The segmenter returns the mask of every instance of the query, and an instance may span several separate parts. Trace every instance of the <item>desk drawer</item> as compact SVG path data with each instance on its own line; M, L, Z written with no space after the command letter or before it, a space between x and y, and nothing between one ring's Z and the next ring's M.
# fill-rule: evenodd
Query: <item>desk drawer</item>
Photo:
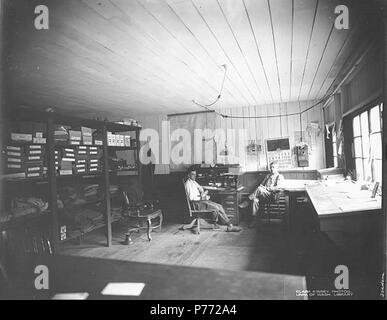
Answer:
M233 213L238 212L238 208L235 206L226 206L228 207L223 207L226 213L231 212Z
M222 194L222 200L232 200L236 201L237 197L238 196L234 193L230 194Z
M226 204L228 205L223 205L223 207L225 210L226 211L232 210L233 211L237 211L238 207L236 204Z
M223 200L222 203L223 206L235 206L237 205L237 201L235 200Z

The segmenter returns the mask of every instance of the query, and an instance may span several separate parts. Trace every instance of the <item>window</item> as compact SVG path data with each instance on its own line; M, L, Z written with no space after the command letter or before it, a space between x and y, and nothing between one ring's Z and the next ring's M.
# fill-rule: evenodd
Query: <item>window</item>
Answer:
M381 182L382 174L382 114L383 104L381 103L355 116L352 121L353 129L353 155L355 162L356 175L358 180L368 180Z
M336 133L335 126L333 126L331 131L332 135L332 140L333 158L333 163L335 168L339 167L338 166L338 159L337 146Z
M335 124L334 124L327 126L325 132L325 140L326 162L326 167L329 168L335 167L336 169L338 166L338 162L337 141L337 137L336 133Z

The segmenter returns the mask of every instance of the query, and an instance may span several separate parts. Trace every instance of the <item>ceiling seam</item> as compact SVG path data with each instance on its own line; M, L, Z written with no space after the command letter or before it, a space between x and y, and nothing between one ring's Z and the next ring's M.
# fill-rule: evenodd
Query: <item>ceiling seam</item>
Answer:
M316 17L317 15L319 0L316 0L316 5L313 19L312 26L309 38L308 46L305 61L300 87L298 96L297 101L300 101L300 97L302 89L304 77L305 77L306 66L307 64L309 54L311 41L315 24Z
M241 76L238 70L230 58L221 44L219 40L216 36L213 30L212 30L207 22L199 10L194 3L193 0L191 0L192 3L198 13L204 22L216 41L226 57L229 61L235 70L241 80L249 93L251 94L250 89L249 91L248 87ZM254 101L255 100L253 96L252 95Z
M280 100L282 103L282 97L280 77L279 73L278 60L276 47L276 43L275 39L273 23L272 18L271 8L270 4L270 0L267 0L268 7L270 19L271 28L272 32L272 36L274 48L275 59L276 63L277 75L277 79L279 87Z
M85 80L81 83L86 83L90 84L95 83L99 83L102 85L109 85L110 87L114 85L116 83L107 83L102 80L102 77L100 80L99 78L95 79L96 76L92 77L92 74L90 74L90 78L88 78L86 82ZM130 80L131 81L136 82L141 85L145 84L146 83L142 81L133 77L134 76L129 76L127 77L129 78L124 81ZM157 94L153 94L154 99L166 100L168 98L164 96L164 97ZM70 78L65 80L69 82L69 83L73 83L75 85L79 84L77 83L79 82L74 82L74 80ZM155 82L156 83L153 83L161 89L165 89L165 87L160 84ZM51 61L58 67L62 66L63 65L59 63L57 64L55 60ZM76 68L69 68L74 70L74 72L82 72L78 69ZM138 65L140 68L144 70L151 75L152 73ZM119 57L121 57L121 56L113 51L113 53ZM99 44L101 44L97 41L93 40L94 41ZM62 46L58 45L59 49ZM44 59L48 59L47 57ZM160 80L162 80L161 77Z
M274 100L271 89L268 79L266 71L264 66L263 61L259 48L255 33L254 29L253 28L249 13L245 3L245 0L242 0L242 2L244 6L247 18L249 22L250 28L253 35L255 44L257 51L258 56L263 70L264 72L265 79L267 84L272 101L273 104L274 102Z
M188 52L194 59L198 61L201 66L205 69L205 66L203 66L199 59L194 55L174 36L172 32L159 21L156 16L155 16L145 7L137 0L135 1L160 25L164 29L176 40L176 42L180 44L182 48ZM211 84L205 79L202 80L211 88L216 92L218 93L218 89L213 88ZM195 74L202 79L202 77L195 72Z
M344 67L348 65L348 60L349 62L351 58L350 54L342 65L342 67L338 73L337 74L335 78L332 82L328 89L327 88L326 95L331 89L333 85L334 87L334 85L339 77L339 76L343 74L342 72ZM372 43L372 41L369 41L367 46L369 47ZM363 55L365 52L364 50ZM357 53L359 53L358 51ZM369 29L368 30L369 32ZM347 71L348 73L348 70Z
M219 67L213 57L212 57L208 51L204 46L185 23L182 18L178 15L176 11L171 7L169 3L168 3L164 0L167 5L170 9L176 16L181 22L184 26L191 34L195 40L206 53L213 63L219 68ZM229 81L235 88L242 97L244 99L245 99L242 94L237 87L226 74L226 77ZM227 87L226 89L229 93L235 100L236 103L237 101L237 100L232 93L232 91L231 93Z
M132 38L137 42L142 45L148 50L156 57L162 59L163 59L162 55L152 48L151 49L151 44L148 44L146 39L147 35L144 34L144 42L137 39L132 36L130 37ZM185 61L180 60L175 56L167 53L165 51L165 55L173 58L176 59L176 63L180 63L184 65L188 69L187 72L195 73L199 78L195 80L198 81L198 85L202 80L200 75L197 75L190 67L183 62ZM168 72L168 70L164 69L162 69L165 74L172 79L177 83L181 82L182 80L175 77L172 73ZM192 91L197 91L195 92L200 93L200 91L194 87L191 87ZM186 81L186 84L192 84L192 81ZM151 41L157 42L156 41L156 40L151 37L150 36ZM117 26L116 25L117 28L123 32L125 31L121 29ZM183 82L186 80L184 77ZM215 90L217 89L213 88L211 89Z
M327 47L333 31L334 29L334 22L331 27L330 32L327 39L321 56L319 62L314 76L309 90L308 93L306 101L307 99L308 101L310 94L310 93L313 87L314 83L315 80L319 70L320 66L325 54Z
M194 8L210 32L220 48L233 67L240 77L240 75L237 70L236 68L227 54L220 42L217 38L214 32L209 25L206 20L197 7L193 1L194 0L190 0ZM243 93L241 93L241 94L248 103L249 106L250 104L249 100L245 97ZM242 78L241 80L243 81ZM245 83L244 85L246 86ZM238 90L239 92L239 89Z
M293 63L293 51L294 33L294 17L295 13L294 8L294 0L292 0L292 9L291 32L291 48L290 67L290 78L289 95L289 99L287 100L291 101L292 85L292 81Z
M196 75L199 82L203 81L201 76L198 74L186 64L183 60L179 59L179 57L175 56L176 55L165 53L177 60L175 61L178 62L182 64L188 68L190 72ZM159 44L160 45L157 39L153 38L148 32L144 31L143 30L144 40L147 36L152 41ZM123 12L123 15L127 16L130 20L130 17L119 7L114 3L109 0L109 2L119 10ZM208 83L207 84L212 90L216 91L217 89L213 87ZM138 27L137 23L134 22L134 24ZM154 53L157 55L158 55L156 52ZM192 90L196 90L195 88ZM151 51L153 50L148 49Z
M353 27L355 28L351 28L341 47L338 52L329 70L319 90L316 95L315 99L317 98L320 93L320 92L328 78L329 74L333 68L342 51L349 41L350 38L355 34L355 30L357 30L360 23L359 22ZM327 91L328 92L333 82L334 83L337 79L338 75L340 74L340 70L339 70L336 75ZM354 20L357 21L357 20L358 19Z
M352 29L348 34L346 38L343 42L343 43L338 52L327 74L318 91L316 94L315 99L317 99L317 98L326 82L330 73L335 65L335 64L341 53L341 52L347 43L351 35L351 34Z
M256 80L249 65L241 47L230 24L218 0L216 0L219 7L226 22L228 26L242 56L244 61L257 88L260 94L262 95L261 89L260 89ZM254 95L253 97L256 102L258 106L259 104L256 100ZM265 99L263 97L264 103L266 103Z
M91 39L88 35L84 34L84 36L88 38L91 41L108 50L113 54L123 60L127 59L128 57L127 56L123 56L115 51L107 47L102 43L96 39L92 38ZM139 64L135 61L131 60L133 61L131 62L139 68L143 70L148 74L152 76L152 75L159 79L163 82L165 79L160 78L159 75L145 68ZM130 80L130 79L142 85L144 84L130 76L124 81ZM163 97L158 95L154 95L155 98L162 99L167 99L167 97ZM159 88L164 88L168 90L169 89L165 87L158 83L155 83L155 85L161 87ZM86 8L93 11L99 15L100 15L98 12L91 8L87 6L84 7ZM84 23L88 24L88 22L81 19ZM69 28L69 26L65 24L66 28ZM59 46L61 45L56 44Z

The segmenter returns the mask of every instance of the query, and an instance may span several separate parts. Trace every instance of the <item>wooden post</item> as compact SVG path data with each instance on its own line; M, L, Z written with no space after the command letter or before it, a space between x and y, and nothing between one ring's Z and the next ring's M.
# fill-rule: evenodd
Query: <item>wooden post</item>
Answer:
M56 171L55 168L55 153L54 130L54 115L53 111L48 111L46 134L47 140L47 160L48 172L49 194L49 203L51 218L51 248L53 253L56 253L58 251L59 239L59 223L58 219L57 196Z
M138 174L138 187L142 192L143 193L144 191L142 187L142 165L140 159L140 129L137 129L136 132L136 162Z
M106 231L107 245L109 248L112 244L112 240L111 219L111 210L110 193L109 188L110 184L109 179L109 173L108 154L108 150L107 129L105 123L102 128L103 140L103 156L104 166L103 170L104 174L104 187L105 195L104 199L105 215L105 223Z
M6 26L6 11L5 13L6 5L5 0L0 0L0 29L1 27L0 36L0 94L0 136L1 134L0 143L0 150L3 150L3 142L5 145L4 136L4 131L6 108L7 106L9 110L9 94L10 90L8 90L10 86L7 80L6 71L5 58L7 55L6 51L7 47L5 44L6 38L3 31ZM4 196L3 191L6 189L1 180L0 185L0 207L2 211L4 208ZM5 171L3 173L4 166L2 162L3 160L1 157L0 162L0 174L2 175Z
M384 32L383 36L384 46L384 57L383 61L384 75L383 91L384 95L383 114L382 116L383 120L383 152L382 177L382 200L383 198L382 207L382 212L384 212L384 218L385 220L383 238L384 240L386 239L387 229L387 219L386 215L387 205L387 197L386 193L387 189L386 187L387 179L387 118L386 114L387 104L387 14L385 10L383 21L384 25ZM387 265L387 248L386 241L384 241L383 244L383 252L385 259L384 264L385 269ZM386 279L384 279L384 286L386 283ZM385 7L387 11L387 4Z

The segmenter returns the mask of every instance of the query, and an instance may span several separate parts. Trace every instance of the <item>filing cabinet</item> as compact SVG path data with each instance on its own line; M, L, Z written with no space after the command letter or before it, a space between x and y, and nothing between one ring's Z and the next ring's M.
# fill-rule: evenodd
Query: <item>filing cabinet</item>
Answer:
M220 202L224 208L227 215L231 221L232 225L239 225L240 221L239 212L239 208L238 206L240 198L240 194L241 193L234 191L225 192L227 191L219 193L220 198Z

